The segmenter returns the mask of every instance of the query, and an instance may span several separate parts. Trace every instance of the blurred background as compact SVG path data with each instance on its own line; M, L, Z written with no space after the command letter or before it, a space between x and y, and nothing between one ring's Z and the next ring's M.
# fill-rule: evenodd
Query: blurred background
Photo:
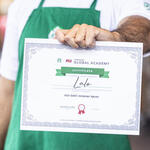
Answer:
M141 110L142 108L141 119L141 131L140 136L129 136L130 141L132 148L132 150L150 150L150 56L146 58L144 58L143 63L143 75L142 92L142 103ZM12 0L0 0L0 57L2 51L3 43L5 32L6 25L7 19L7 14L9 5L14 1ZM150 0L143 0L143 4L149 13L150 13Z
M11 3L13 0L0 0L0 49L2 49L3 42L5 30L5 27L7 18L7 14L8 8Z

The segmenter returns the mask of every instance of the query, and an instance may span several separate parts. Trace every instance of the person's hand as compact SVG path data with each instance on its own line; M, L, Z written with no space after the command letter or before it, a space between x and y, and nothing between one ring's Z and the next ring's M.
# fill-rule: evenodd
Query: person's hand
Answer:
M56 31L55 38L59 40L62 44L63 43L67 44L74 48L82 47L83 48L91 48L95 46L96 41L115 41L116 39L116 35L118 36L115 32L111 32L107 30L102 29L91 25L83 24L82 25L76 24L71 29L67 30L63 29L59 29Z

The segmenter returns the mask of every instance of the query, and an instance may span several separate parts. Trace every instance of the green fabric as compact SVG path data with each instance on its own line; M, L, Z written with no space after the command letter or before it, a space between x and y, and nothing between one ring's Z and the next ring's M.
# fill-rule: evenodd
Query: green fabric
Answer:
M61 67L61 69L56 69L56 76L65 76L67 74L86 74L95 75L99 75L99 77L104 78L109 78L108 74L110 73L108 72L107 72L103 69L105 68L87 68L83 67L85 68L75 67Z
M75 24L80 24L84 23L89 24L100 27L99 21L100 13L94 9L96 1L95 0L90 9L68 8L64 8L52 7L42 8L43 0L38 8L33 11L28 21L25 26L19 42L19 69L15 87L15 94L14 98L12 115L7 137L5 145L5 150L130 150L130 147L127 136L121 135L114 135L94 134L72 133L49 132L21 131L20 128L21 101L22 79L23 62L24 42L24 38L48 38L49 32L57 26L64 28L71 28Z

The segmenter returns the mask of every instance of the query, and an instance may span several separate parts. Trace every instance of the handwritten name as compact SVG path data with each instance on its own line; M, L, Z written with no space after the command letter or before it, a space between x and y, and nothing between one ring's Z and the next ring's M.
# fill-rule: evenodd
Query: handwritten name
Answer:
M81 81L80 77L78 76L73 86L73 88L77 89L78 88L83 88L87 87L91 85L88 81L88 79L87 77L85 81Z

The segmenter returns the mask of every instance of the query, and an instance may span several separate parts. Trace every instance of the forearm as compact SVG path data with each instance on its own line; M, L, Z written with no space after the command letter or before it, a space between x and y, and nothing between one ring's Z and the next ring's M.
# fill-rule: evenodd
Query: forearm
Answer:
M150 51L150 20L147 19L143 17L139 16L132 16L128 17L122 20L119 25L117 29L111 33L115 34L118 33L120 34L118 34L118 38L120 41L131 42L142 42L144 47L143 46L144 53L148 51L149 49Z
M1 77L0 78L0 150L3 150L4 143L7 132L8 127L11 113L12 102L13 96L13 90L14 84L13 82L8 80Z
M132 42L142 42L144 47L144 53L150 50L150 20L147 19L141 16L131 16L123 19L119 24L118 28L115 30L111 32L107 30L99 28L99 33L96 38L99 41L115 41Z
M57 39L61 42L69 45L74 48L83 47L83 48L94 47L95 45L95 41L113 41L132 42L142 42L144 46L144 53L149 50L150 50L150 20L147 19L141 16L130 16L125 18L119 23L119 24L118 28L116 30L112 31L107 30L90 25L84 24L80 25L78 24L74 25L71 29L67 30L63 29L64 30L60 29L56 31L56 39Z

